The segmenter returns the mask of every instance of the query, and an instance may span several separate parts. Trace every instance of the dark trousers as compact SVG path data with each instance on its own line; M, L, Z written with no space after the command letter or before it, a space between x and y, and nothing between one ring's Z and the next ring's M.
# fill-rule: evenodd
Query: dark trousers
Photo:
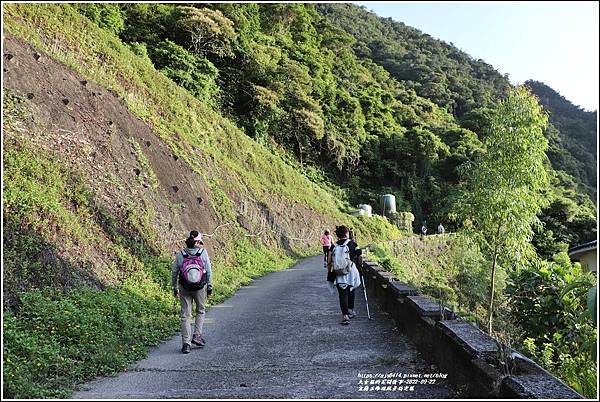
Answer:
M350 310L354 310L355 290L350 291L350 285L343 289L338 285L336 285L339 294L339 298L340 306L341 310L344 315L348 315Z
M325 262L327 262L328 253L330 252L330 247L328 246L323 246L323 250L324 258Z

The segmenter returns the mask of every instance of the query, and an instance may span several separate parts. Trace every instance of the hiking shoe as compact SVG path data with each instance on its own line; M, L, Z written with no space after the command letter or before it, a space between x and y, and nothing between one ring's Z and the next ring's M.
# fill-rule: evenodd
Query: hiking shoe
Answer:
M356 314L354 313L349 313L348 315L349 319L352 319L356 317Z
M191 342L195 345L196 345L200 347L204 347L206 343L204 339L201 335L194 335Z
M191 345L186 343L187 344L183 344L181 351L182 353L186 354L190 353L191 349Z
M349 325L350 322L349 319L343 319L340 324L343 325Z

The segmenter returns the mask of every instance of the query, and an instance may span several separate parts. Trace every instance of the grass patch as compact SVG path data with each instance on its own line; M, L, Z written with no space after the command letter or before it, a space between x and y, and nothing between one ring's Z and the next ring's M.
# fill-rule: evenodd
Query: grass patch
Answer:
M109 375L123 370L130 364L146 356L147 346L156 345L179 330L179 302L171 295L171 257L148 257L139 261L143 269L132 274L118 286L108 288L103 291L82 287L64 291L46 288L25 292L19 295L20 305L16 313L5 309L4 320L4 395L10 398L66 398L77 385L98 376ZM227 266L215 264L213 272L214 294L209 300L210 305L218 304L230 297L238 288L249 283L255 278L268 272L285 269L297 261L281 253L244 239L233 249L235 264Z
M149 187L155 190L159 187L159 182L157 177L147 157L146 157L139 144L134 138L130 138L130 142L132 145L137 161L140 166L140 173L138 174L138 178L141 184Z
M408 283L422 293L439 300L468 320L483 322L485 315L485 301L488 290L489 276L484 259L476 247L463 237L451 235L442 236L408 237L401 241L390 243L378 243L370 248L369 258L375 261L402 281Z
M3 330L4 338L4 377L3 386L4 396L10 398L67 398L77 384L100 375L108 375L123 370L131 363L145 356L147 346L154 345L174 333L179 325L178 310L174 300L166 288L169 271L157 268L166 262L156 258L145 263L146 270L132 276L121 285L100 291L84 287L63 291L47 288L27 292L20 295L20 306L17 313L5 309Z

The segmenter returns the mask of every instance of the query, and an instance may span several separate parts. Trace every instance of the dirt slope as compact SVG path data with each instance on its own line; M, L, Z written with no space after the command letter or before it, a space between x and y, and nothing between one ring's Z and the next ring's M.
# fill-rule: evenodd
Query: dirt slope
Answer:
M15 38L7 37L4 44L4 58L5 62L4 85L10 92L27 97L37 126L43 128L43 136L37 139L41 146L49 148L66 161L76 161L91 180L89 182L113 211L124 203L144 196L149 197L158 212L155 224L167 235L180 237L189 227L214 228L217 223L210 205L209 190L201 177L194 173L181 158L174 157L168 147L155 135L147 124L132 116L123 104L115 95L91 82L84 80L71 70L40 54L29 45ZM148 183L141 183L138 177L142 174L131 139L136 141L151 164L160 184L156 190L149 189ZM179 202L187 207L186 213L172 214L168 206ZM124 187L119 188L109 184L111 176L117 177Z

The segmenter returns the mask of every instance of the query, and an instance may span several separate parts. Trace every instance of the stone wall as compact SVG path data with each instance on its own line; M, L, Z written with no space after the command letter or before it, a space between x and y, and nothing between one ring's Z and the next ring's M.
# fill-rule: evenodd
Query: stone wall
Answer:
M429 297L421 295L412 287L402 282L373 262L366 262L361 269L364 279L370 302L376 303L396 321L398 328L409 336L424 357L437 365L441 371L449 374L448 378L464 390L466 396L473 398L548 399L579 399L584 398L560 380L529 359L514 350L500 347L496 340Z

